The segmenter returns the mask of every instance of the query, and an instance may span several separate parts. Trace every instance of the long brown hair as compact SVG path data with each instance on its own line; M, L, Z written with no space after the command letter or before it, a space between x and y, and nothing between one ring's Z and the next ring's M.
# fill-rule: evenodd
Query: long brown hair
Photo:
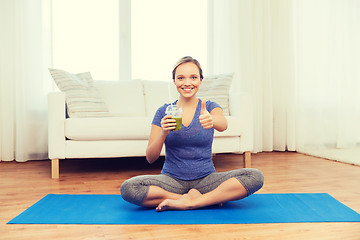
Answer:
M186 56L178 60L176 64L175 63L172 73L172 77L174 81L175 79L175 74L177 67L181 65L182 64L189 62L193 63L198 67L200 75L200 78L203 79L203 73L200 63L195 59L190 56Z

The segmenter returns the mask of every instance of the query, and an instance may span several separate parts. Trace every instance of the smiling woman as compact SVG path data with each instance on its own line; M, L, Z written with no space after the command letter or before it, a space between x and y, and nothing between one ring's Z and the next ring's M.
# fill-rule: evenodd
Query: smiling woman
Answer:
M121 192L123 199L134 204L149 207L154 207L157 211L172 210L189 210L217 204L221 205L225 202L244 198L254 193L262 187L264 178L259 170L251 168L246 168L220 173L216 172L212 159L212 146L215 130L221 132L227 129L227 120L224 116L220 105L215 102L197 99L196 95L202 82L202 70L197 60L190 57L183 57L175 65L173 72L174 82L179 93L179 99L170 105L183 108L182 121L182 127L177 131L173 131L177 124L175 119L166 110L170 104L166 104L158 108L152 122L151 131L146 152L146 158L149 163L154 163L159 157L163 147L165 144L165 161L160 175L146 175L134 177L124 182L121 186Z

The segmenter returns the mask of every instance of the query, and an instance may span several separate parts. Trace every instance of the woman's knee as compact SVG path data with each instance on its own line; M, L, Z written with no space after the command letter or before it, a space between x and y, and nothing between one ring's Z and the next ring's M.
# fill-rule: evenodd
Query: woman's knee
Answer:
M120 188L122 198L127 201L134 204L141 206L141 205L145 198L148 192L149 187L141 183L141 180L140 180L135 177L127 180L123 182Z
M250 168L246 169L242 169L242 173L241 175L236 177L243 185L246 189L248 193L249 196L257 191L263 186L264 182L264 177L263 173L259 170L254 168Z
M255 181L254 185L256 186L256 191L258 191L261 187L262 189L262 187L264 183L264 177L263 173L259 170L257 169L253 169L253 173L252 177L254 178L254 183Z

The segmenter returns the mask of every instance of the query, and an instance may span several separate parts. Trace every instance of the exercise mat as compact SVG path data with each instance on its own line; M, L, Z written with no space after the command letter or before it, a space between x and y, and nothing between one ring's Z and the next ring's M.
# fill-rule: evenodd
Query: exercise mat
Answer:
M244 199L225 203L222 207L218 206L213 206L200 209L184 211L172 211L156 212L155 209L140 207L129 203L122 199L121 195L99 195L83 194L79 195L69 194L51 194L47 195L18 216L7 223L10 224L240 224L273 223L318 222L360 222L360 214L351 209L335 199L327 193L283 193L281 194L254 194Z

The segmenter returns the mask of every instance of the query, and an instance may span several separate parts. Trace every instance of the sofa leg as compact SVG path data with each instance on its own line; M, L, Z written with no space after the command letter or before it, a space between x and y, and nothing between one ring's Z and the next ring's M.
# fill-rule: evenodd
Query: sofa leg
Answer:
M52 179L58 179L59 177L59 159L51 159Z
M244 166L246 168L251 168L251 152L249 151L245 151L247 152L244 152L243 156Z

